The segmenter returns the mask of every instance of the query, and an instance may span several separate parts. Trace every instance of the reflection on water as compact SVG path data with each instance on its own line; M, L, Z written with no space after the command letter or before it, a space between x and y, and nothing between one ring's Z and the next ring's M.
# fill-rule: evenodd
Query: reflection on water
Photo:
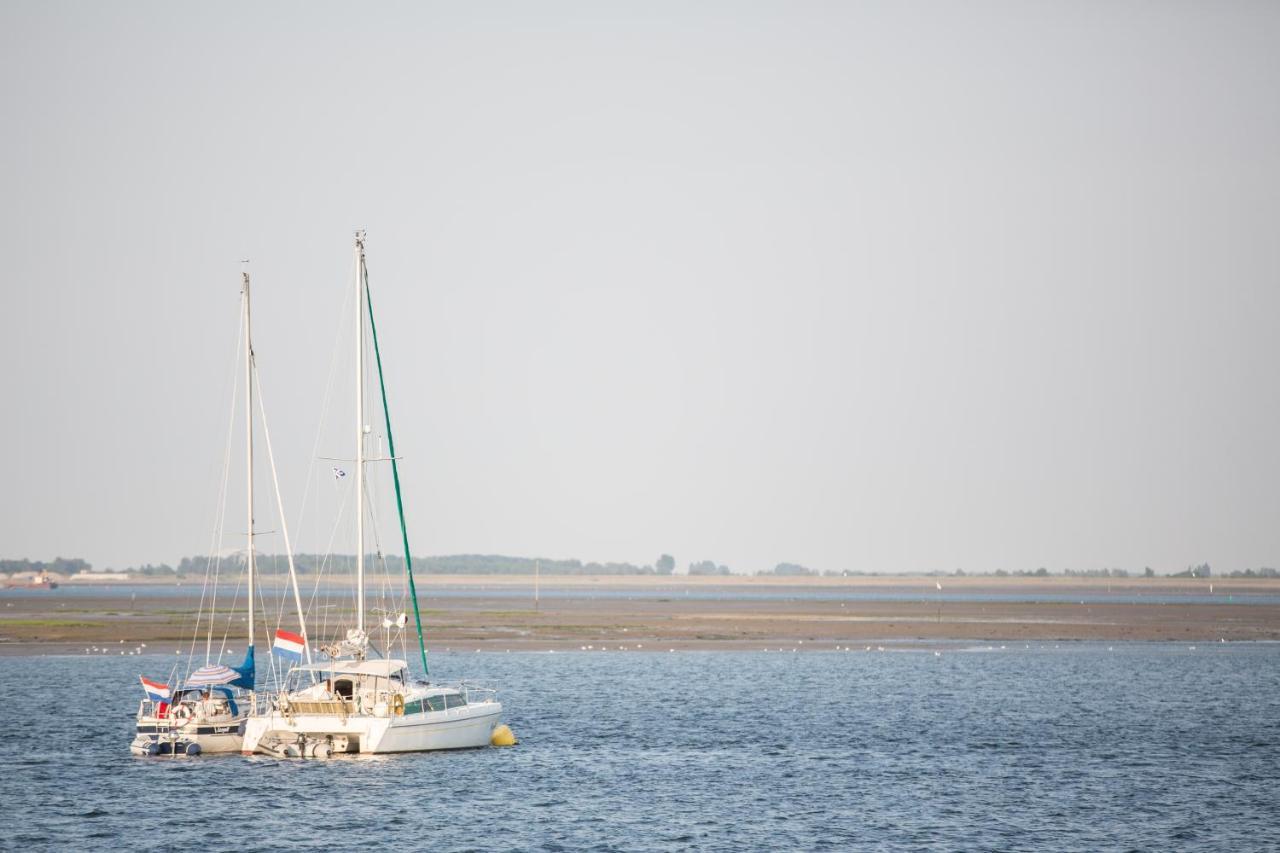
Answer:
M432 664L440 678L469 678L498 687L521 745L513 749L312 762L259 758L141 759L128 754L139 672L162 676L173 658L0 658L8 736L0 741L0 798L8 815L3 846L65 848L325 850L367 844L377 849L767 849L866 846L894 849L1254 849L1280 843L1275 777L1280 763L1280 645L1060 644L985 653L533 653L435 654Z

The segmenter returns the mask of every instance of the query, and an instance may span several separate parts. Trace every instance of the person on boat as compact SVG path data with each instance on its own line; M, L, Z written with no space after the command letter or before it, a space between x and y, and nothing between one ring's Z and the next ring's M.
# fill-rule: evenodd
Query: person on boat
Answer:
M208 719L217 715L218 711L217 704L213 698L211 689L206 688L202 694L196 708L198 715L203 718Z

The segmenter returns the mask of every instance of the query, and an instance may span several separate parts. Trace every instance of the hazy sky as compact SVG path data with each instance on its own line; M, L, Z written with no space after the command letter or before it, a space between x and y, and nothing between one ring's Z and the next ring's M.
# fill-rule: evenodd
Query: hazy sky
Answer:
M365 226L415 553L502 553L650 563L662 552L751 572L787 560L820 569L883 570L1154 567L1163 572L1207 559L1218 569L1280 564L1280 95L1280 4L1266 2L752 3L6 3L0 6L0 295L1 557L83 556L99 567L165 561L209 549L231 392L241 259L251 259L258 357L289 514L299 511L350 272L351 230ZM327 517L299 527L300 549L320 550ZM227 531L244 530L235 467ZM345 394L327 418L349 432ZM351 453L345 437L319 453Z

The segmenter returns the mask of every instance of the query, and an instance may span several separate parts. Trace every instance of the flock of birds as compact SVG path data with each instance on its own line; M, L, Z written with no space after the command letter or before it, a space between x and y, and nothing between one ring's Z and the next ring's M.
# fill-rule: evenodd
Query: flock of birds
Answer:
M141 643L132 650L120 649L114 649L122 656L126 656L141 655L146 647L146 643ZM113 649L110 647L101 647L93 646L84 648L84 654L109 654ZM118 642L121 645L125 644L123 639Z
M147 647L147 643L139 643L136 647L131 650L125 649L115 649L120 656L128 656L141 655ZM102 647L94 646L84 648L84 654L108 654L114 649L106 646ZM181 650L175 650L173 654L178 655L182 654ZM229 654L234 654L234 650L229 649L225 651ZM125 641L121 639L118 644L123 645Z
M133 650L117 649L119 656L141 655L147 647L147 643L140 643ZM112 651L111 647L84 647L84 654L108 654ZM798 653L798 646L788 649L782 646L776 649L762 648L762 652ZM590 644L580 646L580 651L609 651L610 647L603 645L599 647ZM871 646L867 644L861 651L869 652L873 651L884 652L888 650L884 645ZM833 649L838 652L851 652L859 650L851 646L841 646L837 644ZM615 651L640 650L644 648L643 644L637 644L633 647L617 646ZM996 646L989 645L983 650L988 651L997 650ZM933 655L940 658L943 652L934 649ZM1196 645L1189 645L1187 650L1196 651ZM1007 645L999 645L998 650L1007 650ZM547 654L556 654L556 649L547 650ZM175 650L174 655L182 655L181 650ZM1107 651L1114 651L1114 646L1108 646ZM677 649L669 648L668 653L674 653ZM476 648L474 653L482 653L482 649ZM1219 643L1226 643L1225 638L1220 638ZM227 654L234 654L234 650L228 649ZM1054 649L1061 649L1060 645L1055 644ZM1023 647L1029 650L1031 645L1027 644ZM119 644L125 644L123 638ZM446 653L452 649L445 648ZM803 645L803 641L799 641L799 645ZM505 652L510 653L509 647Z

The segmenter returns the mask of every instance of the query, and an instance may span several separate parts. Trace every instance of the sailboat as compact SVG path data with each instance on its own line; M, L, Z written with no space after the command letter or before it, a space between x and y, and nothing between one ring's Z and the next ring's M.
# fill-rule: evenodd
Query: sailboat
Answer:
M446 685L431 682L408 543L399 474L365 260L365 232L358 231L355 240L355 409L354 508L356 520L355 583L355 623L344 634L317 649L326 659L314 661L296 576L291 570L299 633L278 629L273 644L273 654L293 662L275 694L261 696L245 727L243 754L323 758L342 753L379 754L481 747L489 745L499 724L502 707L491 690L467 684ZM384 461L391 464L406 569L407 593L412 602L424 678L412 677L407 660L381 656L370 638L365 584L367 488L367 463ZM365 420L365 374L366 324L370 330L382 404L388 450L387 457L371 457L368 445L372 430ZM387 613L381 621L389 651L391 631L405 631L409 617L403 612L393 618Z
M243 663L235 667L212 661L214 608L212 602L216 600L216 581L210 605L204 665L190 672L182 683L175 687L139 676L146 697L139 706L131 752L140 755L198 755L204 753L235 753L241 750L245 723L252 705L255 682L255 625L254 472L253 429L255 365L251 332L250 281L248 272L242 272L242 324L245 392L247 483L247 552L246 556L248 645Z

